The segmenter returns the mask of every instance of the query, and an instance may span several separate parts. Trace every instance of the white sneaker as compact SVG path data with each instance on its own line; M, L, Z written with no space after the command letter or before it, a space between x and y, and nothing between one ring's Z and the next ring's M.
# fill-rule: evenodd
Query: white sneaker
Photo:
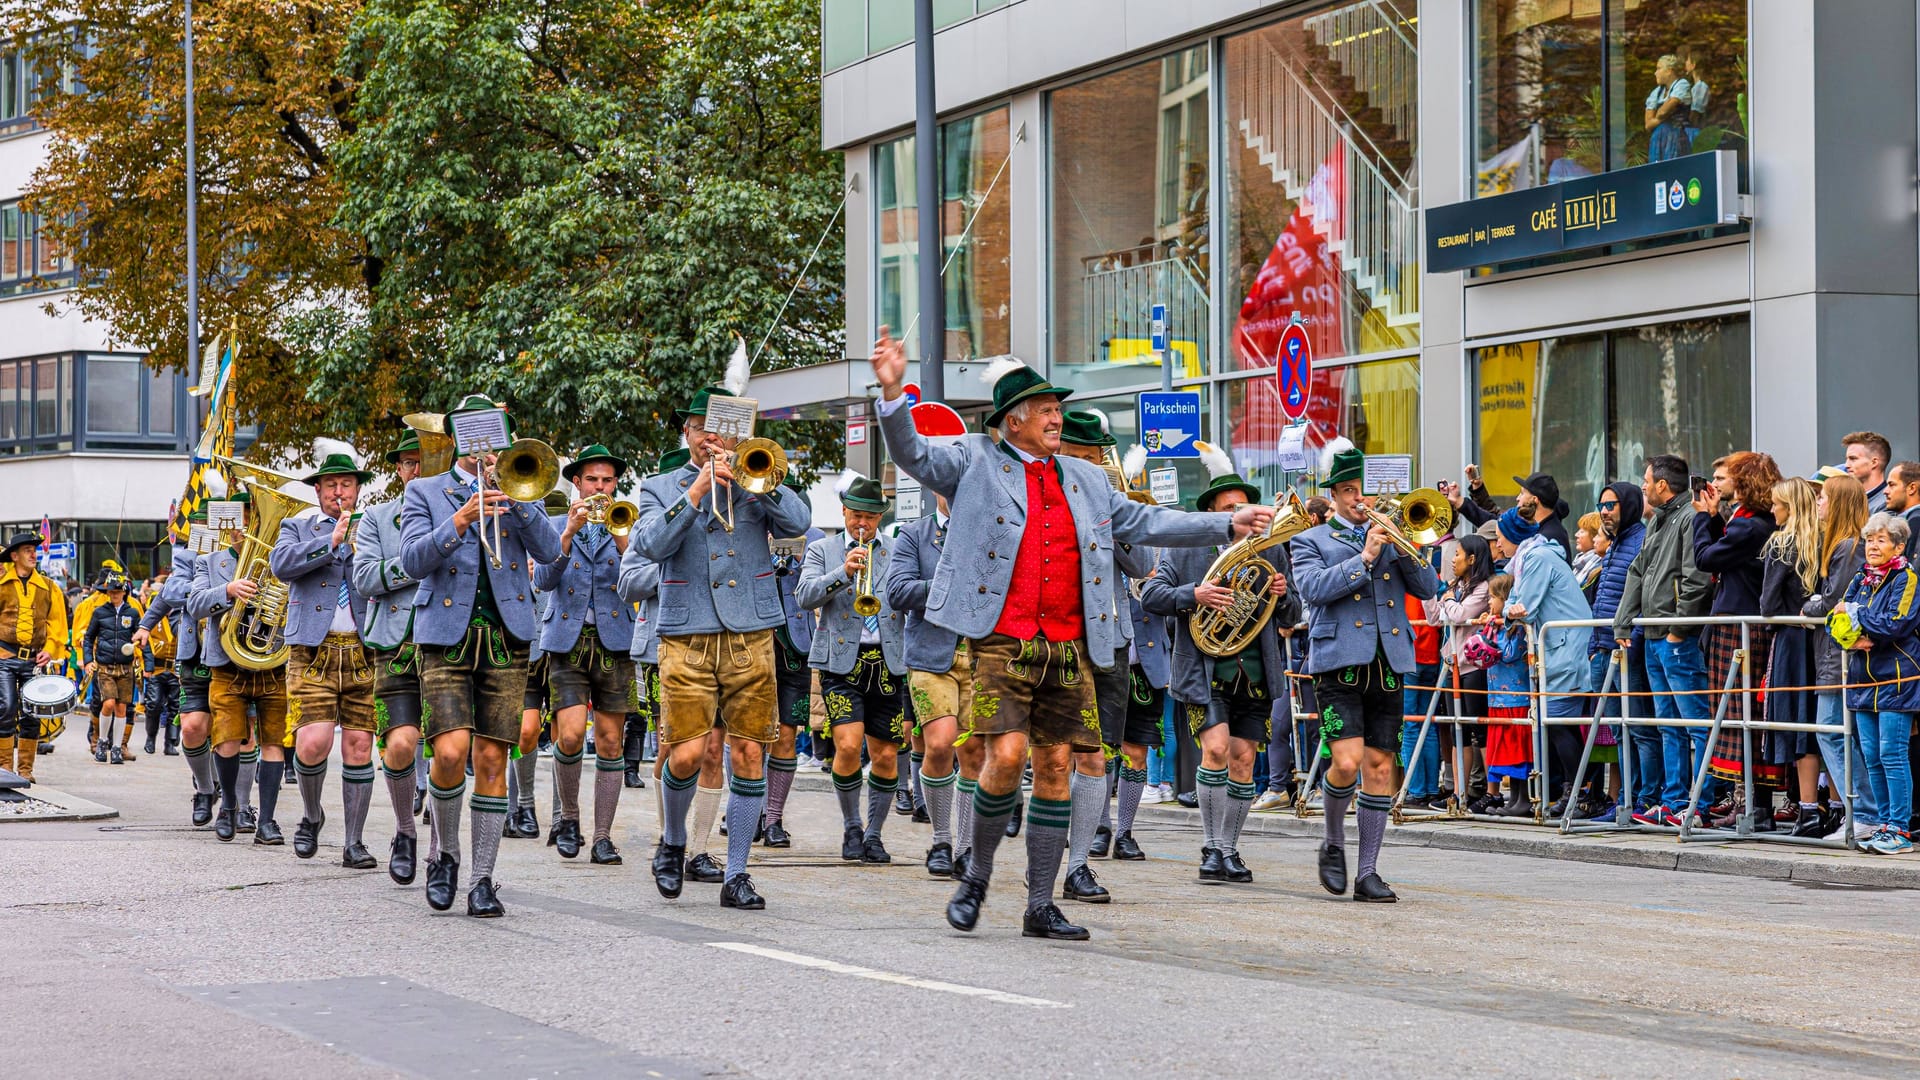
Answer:
M1149 785L1142 790L1141 804L1159 804L1165 802L1158 785Z
M1282 792L1269 790L1261 793L1254 801L1250 808L1251 812L1263 812L1284 809L1290 805L1290 800L1286 793Z
M1875 826L1856 820L1853 825L1853 839L1858 840L1865 840L1871 838L1879 829ZM1838 841L1846 839L1847 833L1847 825L1843 822L1841 826L1823 837L1827 840Z
M1176 796L1171 783L1162 783L1159 787L1161 798L1160 802L1176 802Z

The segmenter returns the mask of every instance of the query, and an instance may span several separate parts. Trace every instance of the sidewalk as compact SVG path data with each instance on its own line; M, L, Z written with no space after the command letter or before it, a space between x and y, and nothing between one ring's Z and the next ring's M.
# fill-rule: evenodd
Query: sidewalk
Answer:
M36 783L29 787L17 790L25 799L0 801L0 824L30 821L80 821L116 818L120 815L117 809L87 800L41 783Z

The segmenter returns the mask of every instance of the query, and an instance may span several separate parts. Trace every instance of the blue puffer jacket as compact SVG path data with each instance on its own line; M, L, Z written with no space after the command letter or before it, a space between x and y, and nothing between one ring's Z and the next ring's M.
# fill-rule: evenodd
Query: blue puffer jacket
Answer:
M1849 650L1847 705L1854 710L1912 713L1920 710L1920 574L1910 567L1888 574L1877 589L1869 589L1864 573L1857 575L1849 586L1844 602L1855 605L1853 618L1861 633L1874 642L1870 651ZM1869 686L1864 684L1904 680L1891 685Z
M1634 520L1621 536L1614 539L1604 558L1592 608L1593 618L1611 622L1617 611L1629 569L1645 538L1645 526L1640 520ZM1589 652L1611 652L1616 646L1611 625L1593 629Z

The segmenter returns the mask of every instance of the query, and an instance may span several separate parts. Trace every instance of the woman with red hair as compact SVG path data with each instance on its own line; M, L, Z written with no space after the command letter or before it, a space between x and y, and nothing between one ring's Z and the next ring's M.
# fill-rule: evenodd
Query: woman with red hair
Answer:
M1716 462L1714 481L1694 496L1695 561L1699 569L1715 575L1711 616L1759 616L1763 579L1763 552L1777 525L1771 511L1773 486L1783 478L1771 456L1742 450ZM1744 754L1743 732L1731 724L1743 718L1762 719L1758 705L1738 696L1727 702L1724 726L1712 750L1710 769L1716 778L1737 783L1741 779ZM1741 625L1730 623L1706 626L1701 637L1709 690L1724 689L1743 641ZM1752 767L1754 782L1753 828L1773 830L1772 790L1780 785L1782 770L1755 754ZM1752 626L1746 636L1752 687L1762 687L1773 636L1772 627ZM1738 811L1728 802L1718 822L1709 814L1709 825L1731 824ZM1762 739L1757 731L1752 737L1756 750Z

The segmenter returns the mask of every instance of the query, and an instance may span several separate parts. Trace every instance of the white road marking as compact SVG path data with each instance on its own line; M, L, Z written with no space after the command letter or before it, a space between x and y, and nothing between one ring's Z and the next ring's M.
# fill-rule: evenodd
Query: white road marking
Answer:
M1069 1003L1015 994L1003 991L923 978L847 964L797 953L740 942L708 942L710 947L772 959L796 965L849 976L984 999L1000 1003L1041 1008L1070 1008Z

